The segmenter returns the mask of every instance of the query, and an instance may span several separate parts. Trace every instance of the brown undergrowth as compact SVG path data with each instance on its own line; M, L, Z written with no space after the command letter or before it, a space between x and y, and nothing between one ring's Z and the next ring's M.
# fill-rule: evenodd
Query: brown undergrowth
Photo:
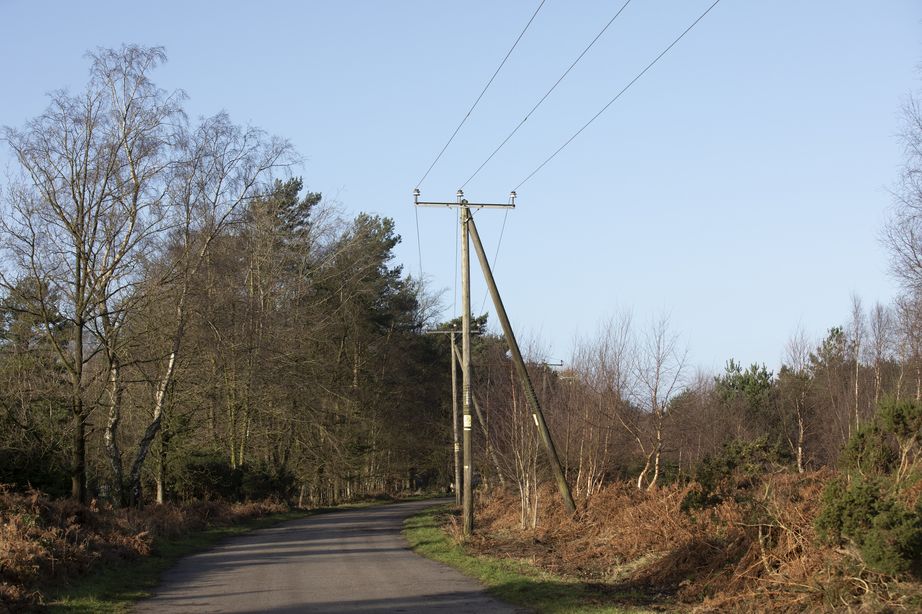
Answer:
M175 537L211 526L228 525L278 512L288 511L288 505L272 502L230 503L207 501L180 506L169 505L151 506L141 510L114 509L93 504L86 506L67 500L53 500L38 492L18 494L0 486L0 613L6 608L27 608L41 603L41 590L43 586L87 573L101 563L132 559L150 554L156 539Z
M564 512L553 489L542 490L538 529L520 530L516 495L498 492L480 498L477 535L467 543L475 552L525 560L554 573L596 585L623 602L630 595L631 604L700 612L755 611L915 611L922 603L922 588L919 584L881 576L865 569L856 553L820 544L814 529L823 487L835 473L825 471L802 474L777 473L736 485L736 494L706 508L682 511L682 501L697 485L659 487L652 491L641 491L629 483L615 483L578 502L579 513L571 518Z

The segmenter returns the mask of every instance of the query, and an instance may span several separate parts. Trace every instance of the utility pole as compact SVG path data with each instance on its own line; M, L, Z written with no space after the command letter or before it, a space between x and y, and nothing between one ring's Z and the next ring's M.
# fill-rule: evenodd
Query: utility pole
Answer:
M470 217L467 221L468 230L479 259L494 305L522 385L525 391L528 402L531 407L534 420L549 460L565 506L568 512L574 513L576 508L553 442L515 337L490 268L489 263L474 222Z
M462 317L462 368L463 470L462 523L462 535L469 536L473 533L474 525L473 500L473 459L471 403L471 344L470 325L471 321L470 288L470 271L468 225L471 218L469 209L462 204L467 202L463 197L463 193L459 188L457 195L459 206L461 229L461 259Z
M425 334L445 334L450 335L451 369L452 413L452 425L453 447L455 504L460 506L462 502L462 479L460 458L461 446L459 438L458 421L457 384L457 367L462 363L459 359L456 364L456 357L460 355L457 348L456 335L460 332L453 327L451 330L426 330Z
M470 336L471 338L469 232L469 225L473 224L470 208L514 208L515 192L511 196L511 202L503 204L487 203L469 203L465 198L462 190L457 190L455 202L424 202L419 200L420 192L418 188L414 190L414 205L420 206L458 208L461 228L462 308L462 435L463 477L462 510L462 534L466 537L472 535L474 528L473 505L473 464L472 441Z
M450 336L450 341L452 357L451 364L452 413L453 456L454 464L455 504L460 506L461 502L462 477L460 461L460 448L458 424L457 381L457 370L454 359L454 355L456 351L456 342L455 331L451 331Z

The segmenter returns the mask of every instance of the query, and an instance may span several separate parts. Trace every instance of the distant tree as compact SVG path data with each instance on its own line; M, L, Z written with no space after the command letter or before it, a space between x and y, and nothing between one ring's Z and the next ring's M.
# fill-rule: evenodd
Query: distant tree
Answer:
M895 340L894 321L892 310L878 302L874 306L869 315L869 339L868 352L874 372L874 386L873 407L877 407L881 397L885 383L885 371L889 363L893 362L893 348Z
M651 489L656 485L661 473L661 462L665 443L666 423L671 402L681 391L686 363L687 351L680 348L678 336L671 330L666 315L652 321L639 342L634 370L636 380L635 393L635 403L648 417L648 428L636 430L636 437L644 457L644 465L637 479L637 487Z
M850 407L851 393L850 386L851 372L848 339L842 327L833 327L815 350L809 357L809 365L815 393L813 399L816 408L818 419L825 424L821 436L823 451L823 462L834 463L838 457L839 451L847 440L852 427Z
M630 462L625 451L636 442L635 435L640 433L644 419L631 404L635 373L636 347L630 314L622 313L600 323L593 337L582 339L578 342L572 361L574 372L567 387L568 404L564 433L564 456L567 467L574 466L574 494L590 496L601 487L606 476L616 472L615 451L620 452L621 469ZM618 440L630 436L626 442Z
M785 361L778 375L777 381L779 414L784 437L794 457L798 472L803 473L809 459L806 452L807 438L814 430L814 409L812 397L813 383L809 368L809 344L803 333L796 333L789 341L786 348Z
M735 360L729 359L723 374L715 378L714 392L729 412L740 414L743 424L748 425L753 437L766 434L776 441L779 437L775 417L776 393L772 374L765 365L752 364L744 370Z
M859 429L862 421L862 412L869 415L870 411L861 412L861 403L860 387L861 377L861 362L862 354L865 350L865 340L867 333L866 319L861 300L855 293L851 295L851 319L848 330L849 342L849 350L853 365L852 374L853 406L854 429L855 433ZM850 433L852 428L850 425Z

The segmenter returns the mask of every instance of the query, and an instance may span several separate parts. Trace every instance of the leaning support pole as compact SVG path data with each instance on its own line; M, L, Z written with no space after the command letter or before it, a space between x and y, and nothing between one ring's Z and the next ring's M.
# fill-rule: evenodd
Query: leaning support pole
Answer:
M468 232L476 252L501 325L514 363L531 408L538 431L552 468L565 507L570 514L575 513L576 508L552 439L548 429L536 395L494 279L482 244L472 216L469 216L467 222Z

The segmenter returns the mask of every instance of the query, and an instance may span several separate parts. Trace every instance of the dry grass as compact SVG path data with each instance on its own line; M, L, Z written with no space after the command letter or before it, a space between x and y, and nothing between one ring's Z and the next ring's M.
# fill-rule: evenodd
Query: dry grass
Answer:
M149 555L157 537L174 537L210 526L236 523L253 518L288 510L286 505L269 502L231 504L216 502L202 502L182 507L170 505L152 506L144 510L116 510L98 507L95 503L84 506L68 500L51 500L40 493L16 494L0 486L0 613L5 607L18 609L36 606L41 603L41 588L64 579L85 574L102 562L126 560Z
M648 492L627 483L612 484L579 505L580 512L572 519L566 515L551 488L542 493L539 528L530 532L519 529L515 496L498 492L482 498L478 518L479 534L469 542L476 551L526 560L555 573L611 587L621 593L630 592L646 595L649 601L674 608L702 612L885 610L917 611L922 605L922 586L916 582L902 582L866 571L854 553L821 545L813 529L822 491L833 472L826 471L803 474L775 473L745 487L738 497L702 510L685 513L680 508L683 498L694 486L667 486Z

